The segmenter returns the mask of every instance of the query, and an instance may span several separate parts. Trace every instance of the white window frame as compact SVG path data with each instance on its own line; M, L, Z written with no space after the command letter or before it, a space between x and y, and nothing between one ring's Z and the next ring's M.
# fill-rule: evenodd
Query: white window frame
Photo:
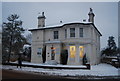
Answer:
M75 37L75 28L70 28L70 35L71 39L73 37ZM74 29L74 31L71 31L71 29ZM73 36L73 34L74 34L74 35Z
M59 39L59 31L53 31L53 38L55 39ZM56 35L55 32L58 32Z
M42 56L42 48L38 48L37 50L37 54L38 56Z
M82 28L79 28L79 37L84 37L83 33L84 35L84 29ZM82 29L82 31L80 30Z

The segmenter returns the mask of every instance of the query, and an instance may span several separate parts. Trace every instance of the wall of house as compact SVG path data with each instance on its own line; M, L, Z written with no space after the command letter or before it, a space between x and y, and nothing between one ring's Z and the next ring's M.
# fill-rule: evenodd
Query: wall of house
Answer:
M91 29L92 35L91 33L92 37L91 35L92 39L92 45L93 55L92 56L94 57L94 61L93 64L98 64L100 61L100 35L92 25L90 26L92 26Z
M86 25L87 26L81 25L71 25L69 26L65 26L61 28L47 29L45 31L45 36L44 34L45 38L45 41L61 41L72 42L73 41L85 43L91 42L92 39L90 39L95 37L92 37L91 29L90 28L92 27L90 27ZM74 28L75 26L75 31L76 35L75 33L76 36L72 38L70 36L70 28ZM53 34L54 31L59 31L59 39L54 39ZM79 37L79 28L83 28L84 36L83 37ZM65 38L65 29L67 29L67 38Z
M31 62L34 63L43 63L42 57L42 53L40 56L38 53L38 48L43 48L43 45L41 44L36 45L38 44L32 44L32 49Z
M37 41L42 42L43 42L44 34L43 30L35 30L37 31L32 31L33 35L32 33L32 42L39 42Z
M75 44L76 48L76 55L77 53L76 57L76 61L71 62L69 58L68 64L75 64L73 63L79 64L83 64L79 62L78 61L79 58L77 58L79 53L78 45L82 44L82 46L83 44L85 48L85 52L87 55L88 60L90 63L90 64L94 65L92 64L97 64L98 63L100 58L99 54L100 48L100 37L94 28L88 26L84 26L80 25L80 27L77 27L77 25L75 31L76 29L76 37L74 38L70 38L70 31L69 33L70 30L69 29L70 27L68 27L68 33L67 31L68 38L63 41L65 43L72 44L70 43L75 43L76 45ZM84 37L83 38L79 37L79 28L81 27L85 28L83 29L84 31ZM71 26L71 29L73 27L75 26ZM70 52L69 48L68 49Z
M51 47L52 47L56 48L54 49L55 51L55 59L53 59L59 63L60 63L60 57L61 45L59 44L47 44L46 47L46 51L47 49L46 54L46 62L52 61L51 60Z
M53 29L46 29L45 32L45 39L46 43L48 41L63 41L61 40L65 39L64 32L64 28L55 28ZM59 39L54 39L53 31L54 32L55 31L59 31Z
M45 32L45 41L53 41L53 30L51 29L46 29Z
M43 48L43 30L38 30L40 31L32 31L32 49L31 62L34 63L43 63L42 57L43 56L38 54L38 50L39 48Z
M51 49L49 49L53 46L52 45L56 48L60 48L55 52L59 52L59 53L55 55L55 61L56 59L58 63L60 60L60 56L61 44L59 43L53 43L57 41L64 43L65 45L66 43L66 49L68 49L68 57L70 57L70 49L69 47L73 45L76 46L76 54L75 58L77 59L72 59L68 58L68 64L73 64L78 65L82 64L82 57L80 60L79 55L79 46L84 46L84 53L86 53L88 61L88 63L89 61L91 65L99 63L100 59L100 36L99 34L94 27L91 26L93 25L65 25L64 27L60 28L48 29L42 30L32 31L33 35L32 42L32 62L42 63L42 57L41 57L37 55L37 51L35 51L39 48L43 48L43 46L44 42L48 42L50 43L46 43L46 61L50 61L51 59ZM71 38L70 35L70 28L74 28L73 27L75 28L75 37ZM59 31L59 39L54 39L53 35L53 31ZM79 37L79 28L83 28L83 37ZM65 29L67 29L67 38L65 38ZM90 26L92 27L89 27ZM43 41L44 40L46 41Z

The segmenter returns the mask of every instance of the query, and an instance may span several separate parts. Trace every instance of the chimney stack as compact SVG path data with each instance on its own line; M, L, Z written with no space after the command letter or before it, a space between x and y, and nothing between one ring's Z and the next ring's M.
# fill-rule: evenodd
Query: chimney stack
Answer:
M44 12L42 12L42 15L38 16L38 28L43 27L45 27L45 21L46 17L44 16Z
M90 22L94 23L94 16L95 16L91 7L90 10L88 14L89 16L88 22Z

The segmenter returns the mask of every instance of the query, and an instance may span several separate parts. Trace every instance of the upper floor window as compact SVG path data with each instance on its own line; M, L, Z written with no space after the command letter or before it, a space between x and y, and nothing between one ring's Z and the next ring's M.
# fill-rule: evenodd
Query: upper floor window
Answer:
M80 27L79 32L80 37L83 37L83 28L81 28Z
M67 29L65 29L65 38L67 38Z
M58 39L59 38L58 33L58 31L54 31L54 39Z
M70 37L75 37L75 28L70 28Z

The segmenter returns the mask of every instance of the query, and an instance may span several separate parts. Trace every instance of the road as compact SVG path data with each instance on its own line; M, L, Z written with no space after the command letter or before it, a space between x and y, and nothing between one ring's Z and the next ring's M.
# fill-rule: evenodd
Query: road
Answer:
M46 80L44 79L53 81L56 80L54 81L59 80L63 80L61 81L66 80L64 81L69 80L73 80L73 78L71 77L67 77L55 76L51 76L46 74L42 74L30 72L19 71L11 70L4 70L6 69L2 70L2 80L5 81L11 81L9 80L14 81L16 81L14 80L18 81L18 79L22 80L26 80L24 81L34 79L40 81L40 79L44 80L42 79ZM96 81L101 81L105 80L114 81L120 81L119 79L120 79L119 77L118 79L116 78L117 79L113 78L115 79L110 79L110 78L109 76L107 80L107 78L105 79L94 79L94 78L93 76L93 81L95 80ZM83 77L80 78L74 78L74 80L88 81L90 79L85 79L85 76L83 80L82 79ZM92 80L91 78L90 81Z
M36 73L27 72L23 72L10 70L2 70L2 78L3 80L8 79L68 79L63 77L58 76L54 76L44 75Z

